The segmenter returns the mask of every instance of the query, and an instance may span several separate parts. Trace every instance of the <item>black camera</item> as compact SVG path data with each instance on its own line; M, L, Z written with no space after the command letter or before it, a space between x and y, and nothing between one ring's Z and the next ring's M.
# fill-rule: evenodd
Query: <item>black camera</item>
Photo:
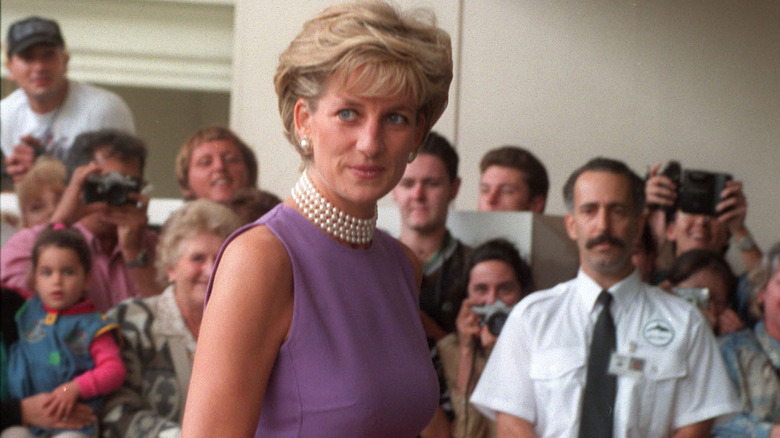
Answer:
M111 172L104 175L93 174L88 176L83 188L83 198L85 203L104 202L112 206L118 206L135 202L128 197L129 193L139 193L141 188L141 183L138 178L130 176L125 176L117 172Z
M677 209L690 214L700 214L714 217L720 215L716 208L722 200L720 194L732 178L731 174L710 172L701 170L682 169L681 165L675 161L670 161L660 173L677 184L677 199L673 209Z
M493 335L498 336L504 325L512 308L499 299L497 299L491 304L487 304L480 306L473 306L471 310L481 317L483 325L487 325L489 330Z

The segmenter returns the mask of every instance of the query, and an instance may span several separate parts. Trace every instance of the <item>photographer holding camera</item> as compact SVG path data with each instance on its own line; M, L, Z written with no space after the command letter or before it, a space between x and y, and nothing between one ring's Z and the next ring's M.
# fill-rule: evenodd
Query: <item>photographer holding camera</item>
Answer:
M669 268L680 255L693 249L705 249L725 254L732 245L739 253L746 273L760 264L762 257L762 252L753 239L745 223L747 204L742 182L733 180L730 175L696 170L683 170L677 162L671 161L664 166L657 164L650 168L645 185L648 209L648 219L657 243L658 253L655 270L650 281L651 285L663 283ZM730 304L744 322L751 322L747 309L747 297L750 287L744 273L739 278L736 299Z
M154 295L161 292L155 282L153 262L157 236L148 226L147 210L149 197L140 193L147 150L143 142L130 134L115 130L102 130L83 133L74 140L67 163L70 180L50 222L71 224L83 234L92 251L93 273L87 294L99 311L106 311L126 298ZM4 284L25 287L27 280L32 244L45 225L20 230L4 245L0 257L0 278Z
M496 436L495 423L482 415L467 401L479 378L511 308L535 288L530 267L521 257L513 244L503 239L493 239L475 248L466 262L464 284L467 288L467 296L463 301L456 321L457 333L452 333L439 340L438 345L447 384L450 390L455 417L452 427L453 437L479 438Z
M746 270L756 267L761 261L762 253L752 238L745 224L747 205L742 182L731 180L730 175L688 170L682 171L677 163L671 162L663 170L660 162L650 168L645 185L645 192L649 209L648 216L659 251L659 255L663 253L662 248L672 246L672 260L658 260L656 270L668 269L674 259L685 252L694 249L708 249L714 251L725 252L731 243L739 250ZM714 199L711 206L702 205L702 200Z

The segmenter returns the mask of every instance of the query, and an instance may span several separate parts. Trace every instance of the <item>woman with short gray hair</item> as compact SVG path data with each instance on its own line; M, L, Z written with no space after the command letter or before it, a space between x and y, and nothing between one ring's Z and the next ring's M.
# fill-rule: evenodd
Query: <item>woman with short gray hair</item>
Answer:
M161 295L124 301L108 312L120 325L123 340L121 351L127 370L127 376L122 387L107 399L101 411L101 435L105 437L144 438L179 434L200 325L209 277L220 247L228 236L240 225L237 215L221 204L205 200L196 200L188 203L173 213L165 223L157 248L156 266L159 282L169 285Z

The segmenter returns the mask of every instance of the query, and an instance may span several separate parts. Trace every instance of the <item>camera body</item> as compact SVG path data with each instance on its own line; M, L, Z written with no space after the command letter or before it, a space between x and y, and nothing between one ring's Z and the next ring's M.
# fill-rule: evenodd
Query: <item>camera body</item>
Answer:
M730 174L687 169L683 169L677 161L670 161L660 173L667 177L677 184L677 200L674 208L690 214L700 214L714 217L719 215L716 209L717 205L722 201L720 194L732 178Z
M105 175L93 174L88 176L83 188L83 198L85 203L104 202L111 206L118 206L135 202L128 197L129 193L139 193L141 188L141 184L138 178L123 175L118 172L111 172Z
M504 325L512 308L498 298L491 304L486 304L479 306L472 306L472 311L478 315L482 321L482 325L487 325L489 330L493 335L498 336Z

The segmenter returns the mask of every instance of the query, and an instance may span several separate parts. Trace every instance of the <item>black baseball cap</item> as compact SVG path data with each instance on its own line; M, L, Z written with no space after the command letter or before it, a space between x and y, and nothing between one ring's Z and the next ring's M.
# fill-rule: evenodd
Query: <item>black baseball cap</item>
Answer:
M37 44L45 44L57 46L64 46L64 41L58 23L55 21L34 16L15 22L10 26L7 37L7 54L9 58Z

